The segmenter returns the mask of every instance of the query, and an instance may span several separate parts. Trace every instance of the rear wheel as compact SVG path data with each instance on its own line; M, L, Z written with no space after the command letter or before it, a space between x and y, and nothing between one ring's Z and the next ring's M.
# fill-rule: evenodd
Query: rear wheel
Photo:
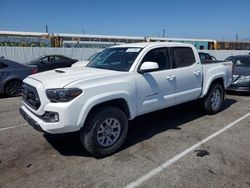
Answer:
M6 84L5 89L5 93L7 96L12 97L20 96L21 92L20 88L21 90L22 81L17 80L14 80L10 81Z
M202 100L202 104L203 108L204 109L206 113L210 114L214 114L219 112L221 108L224 98L225 92L222 85L218 83L214 84L213 84L209 90L209 91L206 97Z
M85 125L80 132L80 139L82 144L88 152L97 157L103 157L111 154L115 152L124 142L127 135L128 129L128 121L126 116L122 110L118 108L110 106L106 106L98 109L92 112L88 118Z

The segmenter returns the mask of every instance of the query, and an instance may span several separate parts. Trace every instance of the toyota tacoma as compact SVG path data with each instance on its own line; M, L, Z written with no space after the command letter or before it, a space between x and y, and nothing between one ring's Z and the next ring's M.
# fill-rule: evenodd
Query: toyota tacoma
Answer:
M155 43L141 43L127 44L106 48L87 64L86 67L80 67L62 68L29 76L23 81L22 90L22 98L23 104L20 109L20 113L29 124L37 130L53 134L80 131L80 140L85 149L95 156L104 156L112 154L124 143L128 130L128 122L138 116L168 107L197 99L200 101L205 112L209 114L214 114L220 111L224 98L225 90L232 82L232 61L202 63L195 47L190 44L167 42L157 42Z

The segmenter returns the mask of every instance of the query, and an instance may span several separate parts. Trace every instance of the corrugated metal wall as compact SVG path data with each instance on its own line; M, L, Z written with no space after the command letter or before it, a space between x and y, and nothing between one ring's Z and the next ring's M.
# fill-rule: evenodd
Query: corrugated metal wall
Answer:
M208 53L213 56L216 57L217 60L223 60L228 57L230 56L237 55L248 55L250 52L250 51L244 50L198 50L200 51Z
M29 61L43 55L55 54L59 54L67 56L75 59L82 60L86 59L86 58L95 53L101 50L102 49L84 48L51 48L31 47L0 47L0 56L4 56L5 58L13 60L21 63ZM242 55L249 54L250 51L232 50L201 50L204 52L210 53L211 55L215 57L219 60L223 60L229 56L234 55Z
M75 59L82 60L86 59L86 58L95 53L101 50L102 49L84 48L51 48L31 47L0 47L0 56L2 56L5 58L13 60L21 63L29 61L43 55L58 54L67 56Z

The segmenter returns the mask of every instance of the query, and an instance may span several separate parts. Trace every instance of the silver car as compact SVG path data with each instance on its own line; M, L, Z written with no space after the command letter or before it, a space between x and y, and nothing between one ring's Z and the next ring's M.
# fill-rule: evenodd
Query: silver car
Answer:
M0 94L4 94L11 97L18 96L19 96L21 92L20 89L22 84L22 80L31 74L35 74L37 71L37 67L33 66L29 66L25 65L6 59L0 58Z

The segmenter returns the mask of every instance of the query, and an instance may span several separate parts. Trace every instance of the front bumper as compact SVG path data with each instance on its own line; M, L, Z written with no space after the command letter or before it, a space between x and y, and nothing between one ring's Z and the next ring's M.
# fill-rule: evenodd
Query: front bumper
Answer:
M236 84L232 84L226 89L229 91L233 91L246 92L250 92L250 84L249 86L245 86Z
M36 130L41 132L45 132L53 134L67 133L70 132L78 131L80 128L81 127L77 126L70 125L62 121L54 122L45 122L41 117L36 115L29 110L26 106L21 106L21 107L19 110L19 111L22 116L27 122L30 126L31 126Z
M21 108L20 107L19 111L22 117L26 120L28 124L34 128L36 130L42 132L44 132L39 124L33 119Z

